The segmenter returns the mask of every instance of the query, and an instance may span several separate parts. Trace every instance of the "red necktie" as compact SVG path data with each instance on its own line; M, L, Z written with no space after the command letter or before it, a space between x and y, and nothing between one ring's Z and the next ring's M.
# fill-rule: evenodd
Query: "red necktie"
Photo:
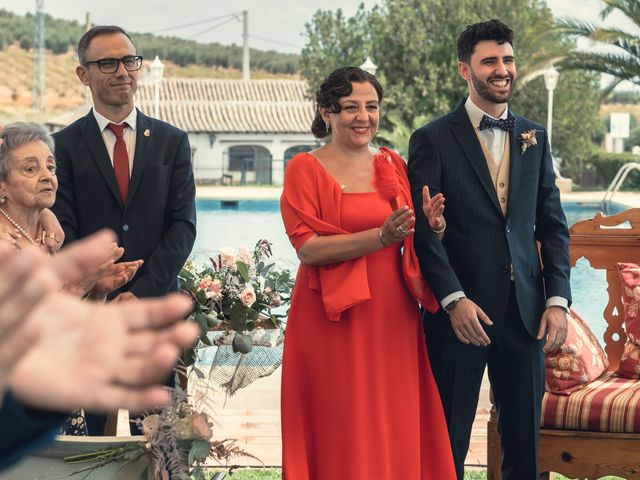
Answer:
M126 144L123 137L124 129L127 125L126 123L119 125L110 122L107 126L116 136L116 140L113 155L113 163L116 180L118 185L123 203L126 203L129 183L129 162Z

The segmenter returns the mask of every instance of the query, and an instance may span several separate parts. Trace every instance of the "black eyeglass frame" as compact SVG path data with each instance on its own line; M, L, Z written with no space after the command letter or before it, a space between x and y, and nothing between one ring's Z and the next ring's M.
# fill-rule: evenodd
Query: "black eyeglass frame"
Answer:
M101 73L109 74L110 73L114 73L118 71L120 63L124 66L125 70L131 72L140 70L142 66L143 56L137 55L127 55L120 58L114 58L112 57L99 59L97 60L84 62L84 65L87 66L91 64L96 64L98 67ZM125 62L129 61L131 60L135 61L135 68L128 68ZM105 66L105 62L115 62L115 68L110 68Z

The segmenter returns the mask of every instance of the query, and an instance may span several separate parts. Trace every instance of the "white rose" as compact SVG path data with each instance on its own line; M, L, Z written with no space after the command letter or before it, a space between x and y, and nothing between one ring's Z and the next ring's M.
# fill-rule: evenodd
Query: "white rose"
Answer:
M251 267L253 263L253 256L251 251L246 247L241 247L238 249L237 260L241 262L242 262L248 266L249 267Z
M221 248L219 251L220 260L222 265L222 268L226 268L232 271L237 271L236 258L236 254L232 249L228 248Z

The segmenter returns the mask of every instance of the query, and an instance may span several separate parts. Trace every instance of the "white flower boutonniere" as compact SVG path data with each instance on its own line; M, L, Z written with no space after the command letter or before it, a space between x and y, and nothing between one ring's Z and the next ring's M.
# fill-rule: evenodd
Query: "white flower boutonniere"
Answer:
M538 130L532 129L522 133L521 136L521 154L524 154L528 147L537 145L536 132Z

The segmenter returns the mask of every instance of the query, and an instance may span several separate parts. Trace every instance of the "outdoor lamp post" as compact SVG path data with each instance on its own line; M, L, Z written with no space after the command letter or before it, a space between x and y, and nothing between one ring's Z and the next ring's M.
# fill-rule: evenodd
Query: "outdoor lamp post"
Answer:
M361 64L359 68L375 76L376 72L378 68L371 60L370 57L367 57L363 64Z
M162 80L163 76L164 66L157 55L156 55L154 60L150 66L150 71L151 79L154 85L154 118L160 118L159 109L160 91L160 87Z
M548 102L547 123L548 139L551 152L553 152L552 143L552 128L553 106L553 99L554 91L558 83L559 76L559 72L552 66L544 72L544 79L545 85L548 91Z

